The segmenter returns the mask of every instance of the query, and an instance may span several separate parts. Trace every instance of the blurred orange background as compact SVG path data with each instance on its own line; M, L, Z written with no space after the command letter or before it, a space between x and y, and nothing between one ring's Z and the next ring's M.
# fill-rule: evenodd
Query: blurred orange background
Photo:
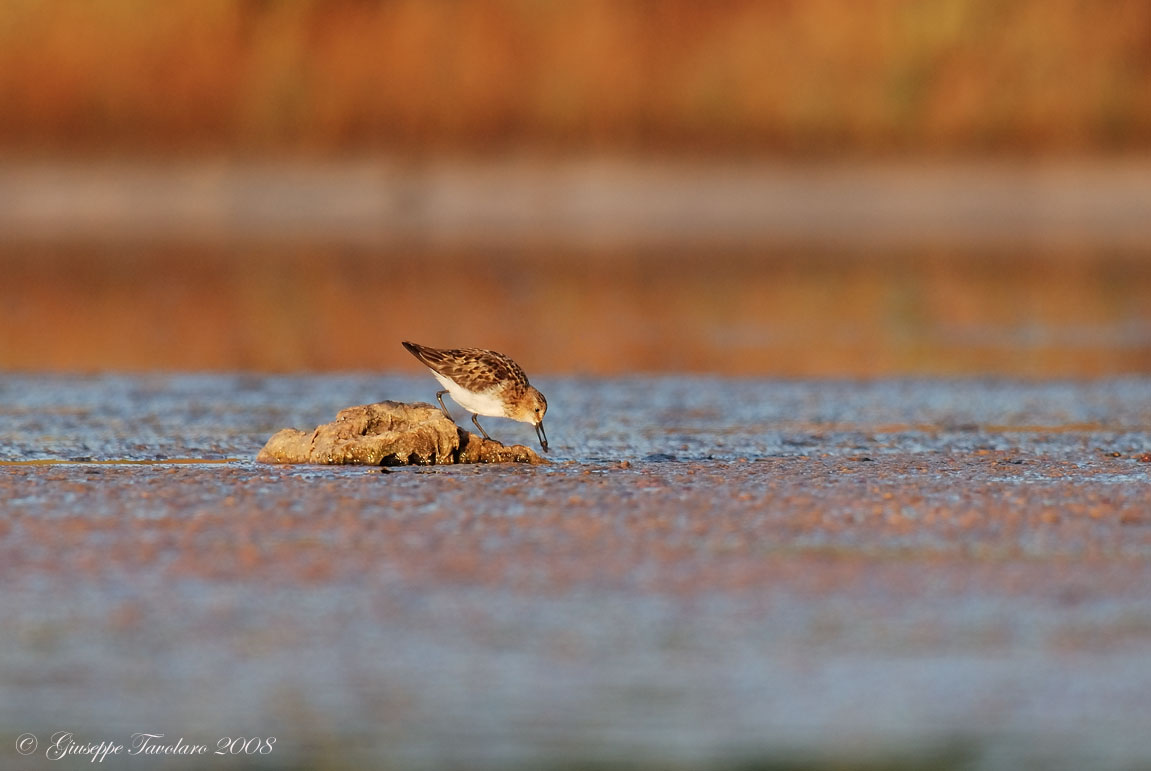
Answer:
M506 349L532 371L559 373L695 372L837 376L986 374L1076 376L1151 372L1151 71L1151 4L1118 0L764 0L757 2L309 0L7 0L0 8L0 282L0 368L32 371L414 369L397 340ZM716 169L738 169L736 183L713 177Z
M692 0L478 0L467 2L332 0L7 0L0 9L0 139L6 146L56 151L384 152L513 150L528 145L559 149L652 152L1022 152L1147 150L1151 132L1151 5L1135 0Z

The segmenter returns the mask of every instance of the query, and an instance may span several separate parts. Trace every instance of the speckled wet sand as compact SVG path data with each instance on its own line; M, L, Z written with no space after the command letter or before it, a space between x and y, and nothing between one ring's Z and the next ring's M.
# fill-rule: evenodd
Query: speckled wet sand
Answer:
M1140 768L1151 760L1151 379L1082 382L931 381L815 382L692 378L590 380L538 378L549 399L553 466L378 468L264 467L251 460L267 437L281 427L316 425L344 406L382 399L426 400L432 387L419 377L5 377L0 382L0 767L77 768L86 759L47 760L42 749L53 731L72 730L79 741L127 741L140 730L212 745L223 736L275 736L272 754L242 760L170 758L171 769L256 764L318 768L726 768L827 767L982 768ZM528 443L531 427L494 420L493 437ZM36 733L41 749L24 759L13 748L22 732ZM154 759L107 760L104 767L156 767Z

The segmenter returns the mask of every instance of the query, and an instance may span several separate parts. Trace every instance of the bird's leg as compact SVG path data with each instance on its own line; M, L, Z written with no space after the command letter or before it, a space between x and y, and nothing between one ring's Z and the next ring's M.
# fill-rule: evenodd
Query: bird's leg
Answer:
M442 411L450 420L452 417L450 413L446 407L442 399L442 395L449 393L447 390L442 390L437 392L436 397L440 405Z
M491 438L479 423L478 421L478 417L476 414L472 414L472 421L480 431L484 438L490 440Z

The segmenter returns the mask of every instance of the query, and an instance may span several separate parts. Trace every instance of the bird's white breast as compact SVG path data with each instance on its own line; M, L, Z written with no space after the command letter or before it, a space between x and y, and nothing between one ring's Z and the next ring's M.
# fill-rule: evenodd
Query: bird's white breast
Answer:
M451 398L467 411L483 416L506 417L507 413L505 403L495 395L494 391L480 393L467 390L448 378L433 371L433 375L448 391Z

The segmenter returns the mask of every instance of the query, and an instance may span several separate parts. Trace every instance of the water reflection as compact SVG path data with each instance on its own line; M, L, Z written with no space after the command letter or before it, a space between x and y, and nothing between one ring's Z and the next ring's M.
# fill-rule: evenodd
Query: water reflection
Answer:
M296 245L24 245L2 247L0 359L7 369L73 371L144 370L401 370L409 366L398 340L408 336L442 345L478 345L508 351L540 373L700 372L801 376L945 375L983 373L1035 376L1084 376L1151 371L1151 253L1132 251L1049 253L1006 250L973 252L926 248L869 253L788 246L585 252L557 249L427 251Z

